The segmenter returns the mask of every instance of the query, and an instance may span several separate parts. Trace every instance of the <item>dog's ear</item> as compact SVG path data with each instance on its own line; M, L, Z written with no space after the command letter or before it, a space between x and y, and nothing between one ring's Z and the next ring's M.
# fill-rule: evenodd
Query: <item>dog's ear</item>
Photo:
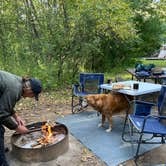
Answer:
M94 104L95 100L94 99L94 95L88 95L87 94L86 99L89 104Z
M88 95L84 97L87 101L88 100L91 98L91 95Z
M83 98L88 102L90 99L90 95L88 95Z

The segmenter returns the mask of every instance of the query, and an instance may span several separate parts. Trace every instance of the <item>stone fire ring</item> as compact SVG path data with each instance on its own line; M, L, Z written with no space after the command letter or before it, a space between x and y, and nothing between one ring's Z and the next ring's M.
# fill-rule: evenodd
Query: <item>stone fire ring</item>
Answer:
M65 137L60 141L55 144L53 144L46 146L38 148L32 149L34 148L25 148L18 146L15 144L16 140L21 136L13 134L11 138L12 150L12 155L19 160L25 162L44 162L49 161L55 159L59 156L66 152L68 150L69 146L68 130L66 126L63 124L58 123L58 125L54 127L56 128L60 128L60 129L65 131ZM41 126L45 124L45 122L38 122L27 126L28 128L32 127L36 127L36 128Z

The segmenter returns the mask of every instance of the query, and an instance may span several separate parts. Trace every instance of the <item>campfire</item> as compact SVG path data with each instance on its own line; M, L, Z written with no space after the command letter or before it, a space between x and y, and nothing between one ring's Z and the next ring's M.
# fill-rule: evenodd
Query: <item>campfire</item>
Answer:
M59 133L60 135L61 133L56 132L53 130L55 125L56 124L49 122L51 121L47 121L44 125L41 126L41 131L42 133L41 137L36 140L37 142L36 144L32 144L31 147L35 148L36 146L36 148L43 145L45 146L49 144L53 144L59 137Z
M54 123L50 121L45 121L47 122L40 122L32 124L28 126L26 126L30 129L29 133L21 135L22 134L13 134L11 139L13 155L22 161L48 161L55 158L61 154L67 151L68 147L68 130L66 126L62 124L56 123Z
M41 127L42 128L43 138L39 139L39 141L41 144L45 144L52 143L54 142L53 133L54 135L53 130L53 128L54 126L48 122Z

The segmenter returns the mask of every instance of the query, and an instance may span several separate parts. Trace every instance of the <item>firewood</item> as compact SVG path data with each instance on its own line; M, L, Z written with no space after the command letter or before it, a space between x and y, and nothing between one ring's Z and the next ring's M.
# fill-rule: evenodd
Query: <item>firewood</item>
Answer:
M35 149L36 148L41 148L43 146L41 145L36 145L37 146L31 148Z
M41 144L37 142L37 143L31 145L32 148L37 147L35 146L41 145Z

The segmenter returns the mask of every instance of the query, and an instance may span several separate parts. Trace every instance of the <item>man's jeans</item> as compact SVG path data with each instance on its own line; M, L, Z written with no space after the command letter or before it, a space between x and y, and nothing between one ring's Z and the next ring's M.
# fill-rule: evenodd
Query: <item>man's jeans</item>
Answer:
M4 142L4 134L5 130L3 126L1 124L0 126L0 166L9 166L6 159L5 155Z

